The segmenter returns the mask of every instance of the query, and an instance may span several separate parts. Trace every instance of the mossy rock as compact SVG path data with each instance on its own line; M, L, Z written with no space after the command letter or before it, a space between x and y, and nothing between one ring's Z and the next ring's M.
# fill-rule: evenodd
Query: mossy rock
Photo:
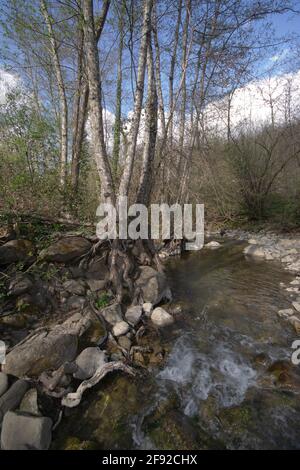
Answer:
M100 321L93 321L90 326L84 334L80 337L79 344L80 349L82 349L86 347L95 345L99 343L103 337L105 337L106 333L105 329Z
M28 325L28 321L27 316L23 313L12 313L14 314L7 315L0 319L0 324L9 326L13 328L19 329L23 329L27 327Z
M191 418L184 415L177 409L179 405L178 400L174 395L168 400L162 402L150 416L146 418L144 425L144 430L158 449L165 450L187 450L210 449L223 449L224 445L213 438L207 433Z
M236 429L237 430L245 428L248 428L249 424L250 424L253 417L253 412L251 406L240 405L242 406L237 406L223 409L219 414L219 418L224 426L228 427L232 430Z
M70 435L74 435L81 441L91 441L96 443L98 449L129 449L133 448L132 434L132 429L129 424L131 417L135 415L139 412L144 401L142 396L145 392L145 387L141 393L140 391L144 384L138 384L136 380L118 373L108 376L90 391L86 393L83 401L78 408L68 410L69 415L64 419L62 424L58 429L57 437L53 443L53 448L58 449L64 449L66 440Z
M97 450L98 448L97 444L93 441L85 440L83 441L76 437L70 436L65 439L65 441L62 446L63 450Z

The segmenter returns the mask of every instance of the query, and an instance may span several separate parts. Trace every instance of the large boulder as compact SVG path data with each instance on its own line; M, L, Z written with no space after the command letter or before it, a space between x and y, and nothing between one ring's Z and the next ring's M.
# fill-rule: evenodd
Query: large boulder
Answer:
M0 398L0 424L2 421L4 416L7 411L16 409L20 403L22 399L28 388L28 383L24 380L17 380Z
M5 372L20 377L26 376L33 377L39 376L42 372L51 369L57 369L66 362L72 362L77 355L78 337L85 333L92 325L93 314L87 309L82 312L78 312L69 317L61 324L56 325L51 329L38 332L29 337L19 344L18 344L10 351L6 357L6 362L1 369Z
M119 322L123 321L121 308L120 304L116 303L113 304L101 310L101 314L106 321L111 325L114 325Z
M1 450L46 450L50 448L52 433L51 435L52 425L52 419L45 417L32 416L21 412L10 412L12 411L6 413L3 422L1 436Z
M156 307L153 311L151 315L151 320L156 326L160 327L164 327L172 324L174 321L173 317L161 307Z
M8 294L14 296L18 296L24 294L29 291L33 287L33 283L30 277L30 276L27 275L23 273L18 273L15 278L12 279L9 285Z
M86 254L91 249L92 245L90 241L82 237L76 236L72 237L66 237L59 240L51 245L40 253L40 257L45 260L49 262L59 262L64 263L72 261L77 258L81 256Z
M154 305L158 304L163 299L171 300L171 294L169 286L168 288L167 280L165 274L157 271L153 268L149 266L140 266L140 273L138 278L136 281L136 288L143 298L143 301L146 303L150 302Z
M96 370L100 367L105 363L107 359L105 353L97 347L90 347L85 349L80 353L75 362L78 368L73 375L76 379L85 380L91 378L95 374Z
M77 335L67 334L69 333L61 334L42 332L26 342L14 348L6 357L6 362L2 369L7 373L19 377L28 376L32 377L39 376L44 370L51 369L57 369L65 362L74 360L76 356L78 341Z
M0 265L5 265L17 262L27 262L33 259L35 250L34 245L28 240L22 239L17 240L13 240L9 241L0 247Z
M0 372L0 397L7 391L8 387L8 377L6 373Z

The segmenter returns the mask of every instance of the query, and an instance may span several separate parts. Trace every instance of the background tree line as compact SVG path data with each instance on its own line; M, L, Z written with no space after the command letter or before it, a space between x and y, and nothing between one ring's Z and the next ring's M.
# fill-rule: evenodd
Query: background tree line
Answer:
M271 94L265 97L270 114L269 119L262 125L245 122L238 128L232 126L232 102L237 91L251 80L259 78L264 58L280 47L295 49L295 59L289 72L299 69L297 37L275 38L268 22L273 17L295 9L293 0L102 0L33 0L29 2L11 0L1 2L2 63L18 80L17 86L9 89L0 107L0 195L2 213L32 212L55 217L59 215L94 221L98 200L113 200L120 194L129 196L132 202L181 202L205 202L207 220L220 224L269 219L282 224L296 225L300 223L299 180L300 143L299 138L299 114L291 112L293 95L287 84L284 120L276 120L274 110L276 103ZM208 107L213 107L225 117L222 133L208 125Z

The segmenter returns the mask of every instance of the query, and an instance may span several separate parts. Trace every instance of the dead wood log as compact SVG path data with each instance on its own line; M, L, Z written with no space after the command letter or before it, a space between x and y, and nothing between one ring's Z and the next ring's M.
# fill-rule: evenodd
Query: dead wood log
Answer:
M85 390L94 386L106 376L110 372L118 370L122 371L132 376L136 375L134 369L126 365L120 361L115 361L104 364L100 367L91 378L82 382L74 393L70 393L62 398L62 405L70 408L78 406L82 398L82 396Z

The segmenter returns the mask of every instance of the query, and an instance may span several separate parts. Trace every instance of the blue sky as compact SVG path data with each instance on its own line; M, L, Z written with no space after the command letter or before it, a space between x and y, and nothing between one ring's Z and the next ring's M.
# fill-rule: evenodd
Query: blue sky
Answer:
M295 33L295 34L300 35L300 14L296 15L295 13L287 12L287 13L280 15L272 15L272 20L275 30L275 32L279 35ZM299 2L299 12L300 10L300 0Z

